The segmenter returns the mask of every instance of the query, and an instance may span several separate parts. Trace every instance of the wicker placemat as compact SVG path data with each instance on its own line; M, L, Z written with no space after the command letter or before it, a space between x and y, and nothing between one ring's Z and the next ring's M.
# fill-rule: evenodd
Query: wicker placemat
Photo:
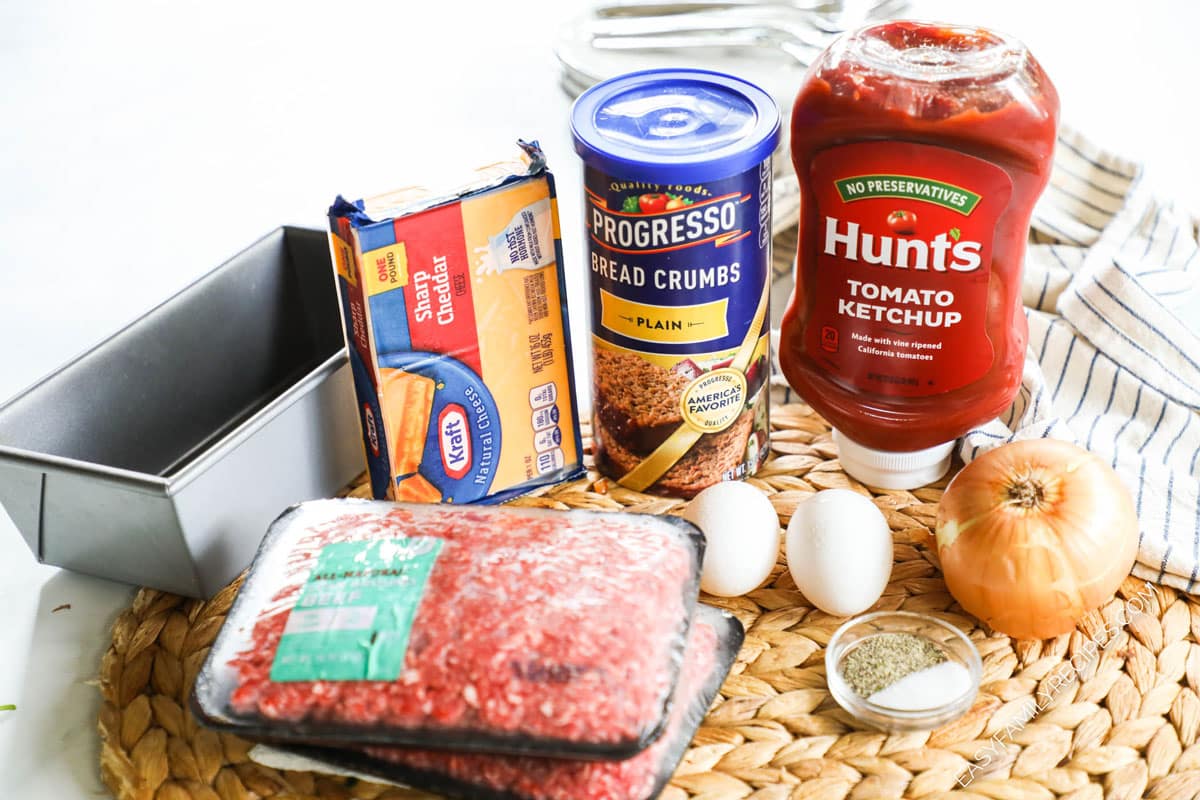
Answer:
M1076 632L1049 641L1018 641L983 631L950 598L928 546L942 483L925 489L874 493L894 532L896 564L879 608L930 611L968 631L985 661L982 694L965 717L931 733L890 735L861 729L833 703L825 688L823 647L840 621L811 608L797 591L781 559L766 586L740 599L705 598L734 612L748 628L745 644L731 675L663 798L667 800L839 800L843 798L955 797L1002 798L1192 798L1200 796L1200 644L1200 604L1184 594L1127 581L1119 597L1084 621ZM113 626L112 645L102 659L100 681L104 701L99 720L102 777L118 800L231 800L246 798L357 798L409 800L427 794L304 773L276 771L248 762L245 741L199 728L187 710L186 694L237 589L234 584L206 603L143 588ZM797 504L815 490L837 487L869 492L841 471L827 425L805 405L789 405L772 412L772 458L752 483L769 495L785 526ZM683 503L639 494L593 476L517 502L564 508L622 509L668 514ZM1106 631L1120 630L1097 658L1088 659L1089 643L1107 638ZM1029 710L1039 702L1045 707L1025 724Z

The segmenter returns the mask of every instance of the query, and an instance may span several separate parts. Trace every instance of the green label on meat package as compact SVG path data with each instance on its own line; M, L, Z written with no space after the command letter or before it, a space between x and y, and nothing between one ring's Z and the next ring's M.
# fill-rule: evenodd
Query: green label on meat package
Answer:
M396 680L402 669L413 620L443 542L433 537L407 538L330 544L323 548L289 616L273 661L269 678L277 682L320 680Z

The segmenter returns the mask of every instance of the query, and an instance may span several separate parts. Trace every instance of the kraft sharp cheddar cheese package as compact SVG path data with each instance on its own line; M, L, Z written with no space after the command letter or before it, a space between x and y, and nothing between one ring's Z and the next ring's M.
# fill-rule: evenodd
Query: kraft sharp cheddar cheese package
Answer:
M546 484L577 477L583 473L554 182L538 145L521 142L522 158L477 169L466 181L441 192L418 186L351 203L339 196L329 211L331 244L374 497L419 502L496 502Z

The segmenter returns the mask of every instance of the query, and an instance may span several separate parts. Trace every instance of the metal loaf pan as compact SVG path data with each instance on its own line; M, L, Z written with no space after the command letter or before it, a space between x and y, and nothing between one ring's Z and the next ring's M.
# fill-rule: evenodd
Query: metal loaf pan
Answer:
M77 571L192 596L209 597L247 566L271 520L292 503L332 495L364 469L364 457L325 233L286 227L275 230L141 318L0 407L0 502L40 561Z

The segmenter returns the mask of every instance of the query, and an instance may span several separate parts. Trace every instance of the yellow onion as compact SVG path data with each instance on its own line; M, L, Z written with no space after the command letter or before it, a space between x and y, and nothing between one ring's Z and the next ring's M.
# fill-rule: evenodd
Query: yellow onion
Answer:
M1095 455L1064 441L1040 439L1012 442L988 452L965 467L948 485L939 507L936 532L938 552L948 590L961 606L995 630L1016 638L1047 638L1069 632L1084 614L1109 600L1133 567L1138 541L1137 519L1131 496L1110 466Z

